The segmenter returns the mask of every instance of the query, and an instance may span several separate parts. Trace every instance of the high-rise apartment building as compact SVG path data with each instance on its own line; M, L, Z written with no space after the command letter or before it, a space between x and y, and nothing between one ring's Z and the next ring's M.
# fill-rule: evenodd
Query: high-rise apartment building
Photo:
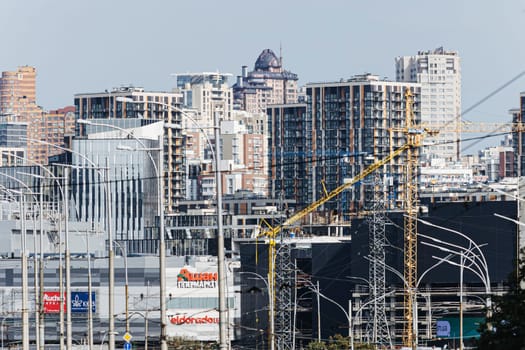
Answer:
M513 132L512 135L512 146L514 150L514 167L516 176L520 177L525 175L525 133L523 132ZM512 109L508 112L512 115L512 122L516 124L523 122L523 117L525 114L525 92L520 93L520 107Z
M143 88L129 87L120 87L107 92L75 94L75 119L93 119L97 122L111 124L113 119L129 119L130 123L129 127L136 127L136 120L148 120L152 122L158 120L164 120L166 127L164 131L164 162L163 167L164 173L160 175L164 178L165 201L165 208L167 213L176 211L180 200L185 199L185 169L184 138L182 132L182 125L180 109L182 102L182 94L174 92L147 92ZM113 129L80 124L77 124L76 137L85 137L94 131L109 130ZM119 126L126 128L125 121ZM129 98L134 102L125 102Z
M15 71L3 71L0 80L0 114L11 119L9 121L27 123L27 137L31 139L43 139L41 132L45 125L43 121L43 113L42 108L37 105L36 98L36 68L28 66L21 66ZM27 147L27 156L30 160L43 164L47 162L46 146L32 141L27 141L24 146Z
M460 156L461 122L461 78L460 57L456 51L446 51L441 47L434 50L418 52L416 56L403 56L395 58L396 68L396 81L416 82L421 84L421 113L422 123L437 129L447 126L447 131L441 132L436 136L427 138L425 144L429 144L422 149L423 159L436 158L443 158L449 161L458 161Z
M267 195L267 178L265 156L265 138L263 134L265 120L264 115L238 111L233 111L233 99L232 88L226 83L230 74L216 73L189 73L177 75L177 92L183 93L186 118L183 118L183 126L186 139L186 155L188 170L187 189L186 196L188 200L203 200L213 198L215 194L215 175L212 164L216 141L213 131L215 112L220 124L220 138L221 166L224 194L232 194L240 190L247 190L262 195Z
M282 58L278 58L273 51L265 48L256 60L253 71L248 72L247 66L242 66L242 75L237 77L237 82L233 85L234 99L234 108L254 113L265 113L267 106L275 104L288 104L297 102L297 86L298 76L295 74L284 69L282 65Z
M69 106L61 109L46 111L43 112L43 120L45 125L43 125L40 133L44 140L50 143L63 147L67 147L65 140L65 137L74 135L75 127L75 106ZM51 157L58 154L63 153L60 149L52 147L47 147L47 157Z
M250 191L261 196L268 196L267 179L266 156L266 137L262 134L247 132L245 125L237 121L223 121L221 124L221 138L222 160L228 168L226 173L223 177L223 186L225 195L232 195L236 192L242 190Z
M42 164L47 164L49 157L57 154L57 149L37 141L45 141L60 146L64 146L64 135L71 132L74 122L74 108L70 107L46 112L36 103L36 68L28 66L23 66L14 71L4 71L0 80L0 109L1 123L21 123L26 124L26 134L22 135L29 140L21 140L22 144L17 146L27 148L26 156L29 160ZM11 128L6 126L7 130Z
M215 72L205 72L201 73L195 73L177 74L177 91L182 93L184 97L184 107L197 111L196 118L203 127L213 126L213 118L215 112L220 112L221 118L227 120L231 119L231 114L233 103L233 96L232 89L228 84L228 78L231 74ZM185 120L182 122L195 128L195 125L191 125L191 121Z
M413 94L413 110L418 123L420 119L420 85L415 83L396 82L381 80L375 75L360 75L344 81L306 84L306 105L273 106L268 109L269 121L270 188L274 195L296 200L299 207L303 207L323 197L325 193L323 189L332 190L359 174L372 162L388 156L392 151L406 144L407 138L402 129L405 125L406 115L405 93L408 88ZM387 187L385 202L389 208L402 208L406 181L404 180L406 156L400 155L383 167L381 171ZM342 193L335 199L325 204L324 209L346 215L358 212L367 206L373 186L363 180Z

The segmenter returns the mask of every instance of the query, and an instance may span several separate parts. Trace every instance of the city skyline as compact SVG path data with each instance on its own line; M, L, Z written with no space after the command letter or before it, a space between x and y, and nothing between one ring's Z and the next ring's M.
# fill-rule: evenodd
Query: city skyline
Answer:
M0 25L5 33L12 33L3 37L4 49L0 64L3 70L12 70L21 65L31 65L37 67L37 100L44 109L54 109L72 104L74 94L111 88L130 83L150 90L169 91L177 84L171 74L199 71L217 71L239 75L243 64L252 69L256 56L267 47L278 53L282 47L283 66L298 74L301 87L309 82L334 81L367 72L395 80L395 57L415 54L420 50L429 50L442 46L446 49L457 51L462 59L463 109L467 109L500 86L522 72L525 50L519 44L519 24L525 14L525 0L516 0L500 3L466 1L458 4L452 1L441 2L438 6L411 1L401 4L382 2L380 7L373 4L336 1L320 4L308 1L300 4L267 1L264 6L248 8L244 2L236 1L223 2L175 3L156 1L144 7L137 2L113 2L93 1L73 4L63 0L54 0L43 3L32 0L2 2L0 6ZM473 121L510 121L508 110L519 105L519 92L525 90L523 77L464 117Z

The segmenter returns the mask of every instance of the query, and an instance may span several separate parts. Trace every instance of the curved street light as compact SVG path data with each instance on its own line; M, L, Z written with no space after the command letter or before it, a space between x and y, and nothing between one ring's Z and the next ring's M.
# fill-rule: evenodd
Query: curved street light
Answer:
M425 225L441 229L455 234L460 236L468 241L470 245L477 249L480 255L476 255L480 261L481 264L486 274L487 280L487 293L491 294L490 293L490 278L487 261L485 257L483 252L478 244L473 240L462 232L434 224L419 218L417 220ZM454 245L450 243L444 242L450 246L454 246L460 249L466 249L460 246Z
M275 337L274 332L275 334L274 315L274 303L273 305L274 300L273 300L269 284L267 280L261 275L255 272L247 271L243 271L239 273L242 274L250 274L255 276L259 279L263 281L267 289L268 295L269 316L270 336L270 350L274 350L275 348Z
M39 320L37 342L40 346L39 349L43 350L45 345L45 321L43 308L44 284L44 272L42 267L40 273L40 291ZM14 152L8 154L13 157L37 166L46 174L55 181L60 192L60 195L65 205L66 201L65 193L62 185L59 180L64 180L64 178L59 178L50 170L45 166L33 160L19 156ZM44 255L43 250L43 210L43 194L42 181L40 181L40 228L41 232L40 239L40 262L43 266ZM64 345L64 331L63 308L60 308L60 343L62 348ZM68 272L69 259L68 252L69 243L67 224L65 224L65 237L66 243L65 248L66 252L66 275ZM60 277L60 293L61 304L63 304L63 287L62 278ZM22 137L21 140L32 141L36 143L48 143L39 140ZM68 221L68 210L64 207L65 217ZM68 338L72 338L70 331L67 330ZM40 177L35 174L26 174L26 175ZM69 322L67 329L71 330L71 325ZM68 276L66 279L66 284L68 284L69 278ZM60 276L62 275L62 269L60 269ZM41 176L45 180L46 176ZM69 290L67 286L65 290Z
M166 108L171 111L179 112L183 116L193 122L204 134L214 154L215 164L216 198L217 225L218 265L218 295L219 303L218 307L219 313L219 350L226 350L229 348L228 329L228 317L226 299L226 282L225 263L224 238L222 214L222 182L220 170L220 164L221 160L219 147L220 141L219 111L214 111L215 148L214 151L209 139L203 129L188 113L177 107L166 103L154 101L148 101L148 103L155 104ZM161 322L161 350L166 350L165 327L165 310L161 307L161 317L164 312L164 317ZM117 97L117 101L129 103L141 103L130 98L122 97ZM167 124L168 127L172 126Z
M10 189L14 193L19 194L20 198L19 205L20 209L21 227L21 264L22 286L22 344L23 350L29 350L29 327L28 302L28 282L27 259L26 234L25 217L25 206L24 195L23 191L18 191Z
M455 266L459 266L460 270L460 340L459 338L460 346L460 350L463 350L463 274L465 268L469 269L481 278L480 274L469 266L465 266L465 258L472 259L472 263L475 263L473 258L467 256L466 253L471 253L473 254L472 250L474 247L465 250L465 249L458 252L447 248L426 242L420 242L423 244L428 246L433 247L445 252L460 256L460 264L458 264L449 260L445 260L438 258L441 261L443 261ZM434 259L438 257L433 256ZM487 283L485 279L484 283Z
M120 249L124 259L125 277L125 305L126 327L126 331L128 334L130 330L129 325L129 308L128 304L129 296L128 272L127 254L127 250L125 244L124 247L117 241L115 240L112 242L117 245Z
M167 349L166 338L166 286L165 265L166 253L165 240L164 197L163 184L164 180L163 173L163 135L160 135L158 139L159 146L158 150L158 167L151 154L151 149L147 148L143 141L138 138L131 132L123 128L110 124L95 122L91 120L81 119L76 121L81 124L106 127L118 130L133 138L141 145L142 149L147 152L156 176L157 182L157 213L159 217L159 285L160 293L159 297L160 301L160 328L161 349ZM129 320L126 324L127 332L129 329ZM127 300L126 300L126 311L128 307Z
M108 315L109 323L108 327L109 339L109 350L115 350L115 345L114 314L114 302L113 298L114 292L114 255L113 244L110 244L113 240L111 216L111 193L109 189L109 170L108 161L106 158L106 167L99 167L96 163L86 156L77 151L42 140L27 138L22 139L47 145L64 151L73 153L88 162L99 174L103 179L107 202L106 209L107 232L108 238L108 282L109 286L108 291ZM72 331L70 307L67 307L67 342L68 350L72 345ZM68 236L69 232L68 223L69 219L68 210L68 201L66 197L63 197L65 221L66 245L69 239ZM66 285L66 303L70 304L70 285ZM64 180L66 190L62 189L62 195L68 194L67 185L67 171L65 170L66 177ZM66 274L69 274L68 261L68 248L66 248ZM69 278L66 278L66 284L69 283ZM61 333L61 347L63 342ZM100 172L104 169L104 173Z

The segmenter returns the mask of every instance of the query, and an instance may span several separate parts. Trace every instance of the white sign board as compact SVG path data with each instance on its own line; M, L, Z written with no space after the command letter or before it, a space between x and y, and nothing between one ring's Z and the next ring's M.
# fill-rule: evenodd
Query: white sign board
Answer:
M218 341L219 333L218 290L218 282L217 267L216 263L201 263L196 266L185 266L177 268L169 268L166 270L167 274L167 325L166 332L169 337L181 337L201 341ZM228 290L233 293L232 278L228 277L227 280L229 284ZM230 314L230 325L233 321L232 312Z
M175 310L168 310L167 313L168 320L167 329L167 334L171 337L181 337L203 341L219 341L219 314L216 310L180 309Z

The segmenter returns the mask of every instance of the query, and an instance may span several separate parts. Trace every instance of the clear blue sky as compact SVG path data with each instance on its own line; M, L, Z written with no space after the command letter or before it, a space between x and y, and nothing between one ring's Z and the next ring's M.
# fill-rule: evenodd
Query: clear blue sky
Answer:
M367 72L394 79L394 58L441 46L458 51L462 59L463 107L467 108L525 69L525 0L508 0L372 1L342 0L338 1L282 0L253 1L245 0L202 0L198 1L158 0L141 1L137 0L0 0L0 27L1 39L0 70L12 70L21 65L32 65L38 68L37 102L48 110L72 104L74 93L100 91L128 83L151 90L170 90L175 83L171 73L217 71L238 75L243 64L251 69L259 53L265 48L272 48L277 54L282 43L285 68L299 75L300 83L336 80ZM519 92L525 91L525 76L464 117L473 121L507 121L509 109L519 105Z

